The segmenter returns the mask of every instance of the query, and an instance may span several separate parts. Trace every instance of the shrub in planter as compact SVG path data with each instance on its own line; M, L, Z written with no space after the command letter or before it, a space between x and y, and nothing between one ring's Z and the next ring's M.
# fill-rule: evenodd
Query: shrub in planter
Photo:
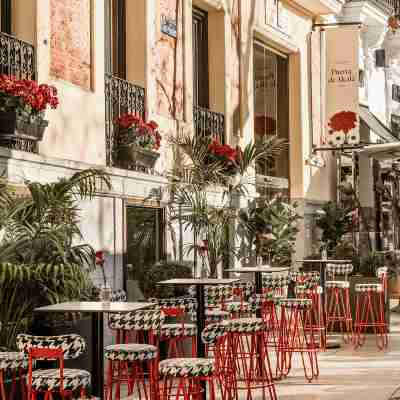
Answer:
M140 117L134 114L122 114L117 120L118 132L114 146L114 157L115 161L125 168L136 165L153 168L159 156L158 150L161 144L161 136L158 130L158 124L153 121L146 122Z
M19 80L12 76L0 75L0 139L3 137L17 136L35 141L42 140L45 129L49 123L44 118L45 110L49 107L56 109L59 103L56 88L46 84L39 84L32 80Z

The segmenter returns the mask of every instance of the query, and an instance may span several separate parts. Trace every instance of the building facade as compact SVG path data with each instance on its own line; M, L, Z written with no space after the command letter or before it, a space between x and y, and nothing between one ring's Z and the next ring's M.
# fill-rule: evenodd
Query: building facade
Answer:
M113 190L99 193L93 201L82 204L82 231L86 241L96 249L107 250L107 274L115 289L123 287L127 277L126 264L144 264L164 257L175 259L179 252L173 238L183 234L176 226L165 220L163 189L167 182L166 173L173 163L173 152L163 140L155 170L125 170L113 156L114 120L123 112L135 112L158 122L164 137L185 132L217 135L225 143L242 146L261 135L278 135L288 140L290 148L272 165L261 166L254 172L249 198L281 192L299 204L298 212L303 216L296 250L298 258L311 253L315 234L313 226L314 214L323 202L337 199L337 160L332 152L322 152L316 162L313 151L322 122L320 112L324 98L319 75L325 55L320 47L313 47L312 33L325 24L343 22L372 22L361 34L360 69L365 81L360 89L361 99L367 99L369 108L384 125L389 123L394 106L388 99L389 74L394 81L397 75L376 64L377 50L390 45L387 35L387 18L392 12L390 1L294 0L2 0L0 52L8 57L4 62L26 73L27 67L38 81L55 84L59 92L60 107L46 115L51 123L37 149L16 142L2 143L0 150L0 170L13 185L22 185L24 180L47 182L86 168L104 168L111 176ZM140 255L132 251L132 237L143 229L144 221L151 236L147 250ZM29 57L15 58L8 51L13 45L28 47ZM356 14L361 8L367 15L366 19ZM240 203L245 206L249 199L243 198Z

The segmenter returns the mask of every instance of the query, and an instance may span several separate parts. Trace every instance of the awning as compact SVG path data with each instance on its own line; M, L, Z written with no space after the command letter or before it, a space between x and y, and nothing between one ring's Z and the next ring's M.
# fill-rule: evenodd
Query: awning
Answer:
M400 142L395 143L389 143L383 144L369 145L357 151L357 153L379 160L393 160L400 159Z
M364 121L367 126L377 135L383 139L387 142L397 142L398 138L393 134L391 130L382 123L369 109L367 105L360 104L359 109L360 118Z

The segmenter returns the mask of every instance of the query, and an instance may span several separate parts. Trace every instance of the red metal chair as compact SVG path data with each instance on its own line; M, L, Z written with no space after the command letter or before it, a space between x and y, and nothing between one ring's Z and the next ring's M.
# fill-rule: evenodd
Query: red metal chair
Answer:
M21 394L24 399L25 395L25 373L28 366L28 361L24 353L18 352L0 352L0 399L5 400L10 399L8 400L13 400L16 390L16 382L18 377L20 381L20 386ZM12 384L11 387L11 391L9 395L6 393L5 384L5 380L7 377L11 377Z
M77 358L86 350L86 344L84 340L81 336L72 334L59 336L36 336L21 334L17 336L17 345L20 350L28 354L28 372L27 379L28 399L36 400L38 393L44 393L44 400L52 399L53 393L61 394L62 398L79 393L80 398L85 398L86 390L90 385L91 377L90 373L84 370L64 368L64 359ZM34 370L33 365L35 360L47 360L58 361L60 368Z

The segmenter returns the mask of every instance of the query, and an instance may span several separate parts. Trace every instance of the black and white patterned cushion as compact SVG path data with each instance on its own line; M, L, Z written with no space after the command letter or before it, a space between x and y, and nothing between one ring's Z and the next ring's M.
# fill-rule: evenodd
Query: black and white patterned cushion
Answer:
M355 287L355 291L358 292L381 292L383 291L383 287L382 284L367 283L365 284L356 284Z
M125 313L120 313L110 314L109 319L109 325L110 329L117 330L127 330L148 331L152 330L158 332L165 319L165 317L161 310L144 310L140 311Z
M351 264L330 264L328 263L326 267L326 271L328 274L335 275L345 275L350 274L353 270L353 265Z
M228 329L227 330L228 325L225 325L221 323L214 323L216 324L211 324L205 327L203 331L201 336L202 340L205 344L212 345L216 344L218 340L223 338L227 333Z
M21 368L26 369L28 365L28 361L25 353L21 352L0 352L0 370L13 370Z
M174 358L172 359L168 359L160 362L159 367L159 371L162 376L177 377L207 377L212 375L214 371L214 363L212 359L200 358Z
M383 278L387 276L388 272L388 268L386 267L381 267L377 269L376 273L378 278Z
M284 299L280 299L278 300L278 304L283 307L287 308L308 309L312 307L312 301L311 299L297 298L286 298Z
M32 389L35 391L60 391L61 387L60 369L47 369L43 370L36 370L32 372ZM84 370L76 369L71 369L65 368L63 371L63 390L74 391L81 388L89 388L91 381L91 377L90 373ZM26 382L29 383L29 376L26 377Z
M289 275L275 275L268 274L268 275L263 277L263 287L266 289L277 289L284 288L290 283L291 279Z
M225 319L229 318L230 314L229 312L218 309L212 309L210 310L206 310L206 312L205 313L207 322L219 322Z
M195 312L197 307L197 303L195 298L189 297L181 297L177 298L161 299L152 298L148 299L148 301L156 304L161 308L177 308L181 309L186 313L188 313Z
M87 346L85 340L81 336L74 334L55 336L37 336L26 334L19 334L17 337L17 347L22 352L28 353L30 348L57 349L62 349L63 353L64 359L73 359L77 358L86 351Z
M264 320L260 318L236 318L222 323L226 324L228 331L234 333L250 333L259 332L264 330L266 326Z
M249 303L245 302L239 302L232 301L225 303L225 309L231 313L245 312L249 312L250 310Z
M193 324L189 323L173 323L169 324L163 324L161 328L161 335L160 333L161 338L182 337L192 337L197 335L197 326Z
M111 299L112 302L126 302L127 300L127 296L126 292L122 289L120 289L112 292Z
M350 283L347 281L326 281L326 288L332 288L343 289L347 289L350 287Z
M290 273L290 277L293 282L304 285L305 284L311 285L311 286L319 284L320 280L320 275L319 271L310 271L306 272L294 271Z
M205 292L205 299L207 304L210 305L215 305L223 299L227 299L231 297L232 297L233 291L233 287L229 285L220 285L218 286L207 286L204 288Z
M152 345L142 344L135 344L119 344L107 346L105 349L105 358L109 360L116 361L127 361L131 362L138 361L143 361L155 359L158 351L156 347Z
M237 289L241 290L244 297L247 298L254 294L255 288L253 283L249 281L240 281L233 283L232 286L234 290Z

